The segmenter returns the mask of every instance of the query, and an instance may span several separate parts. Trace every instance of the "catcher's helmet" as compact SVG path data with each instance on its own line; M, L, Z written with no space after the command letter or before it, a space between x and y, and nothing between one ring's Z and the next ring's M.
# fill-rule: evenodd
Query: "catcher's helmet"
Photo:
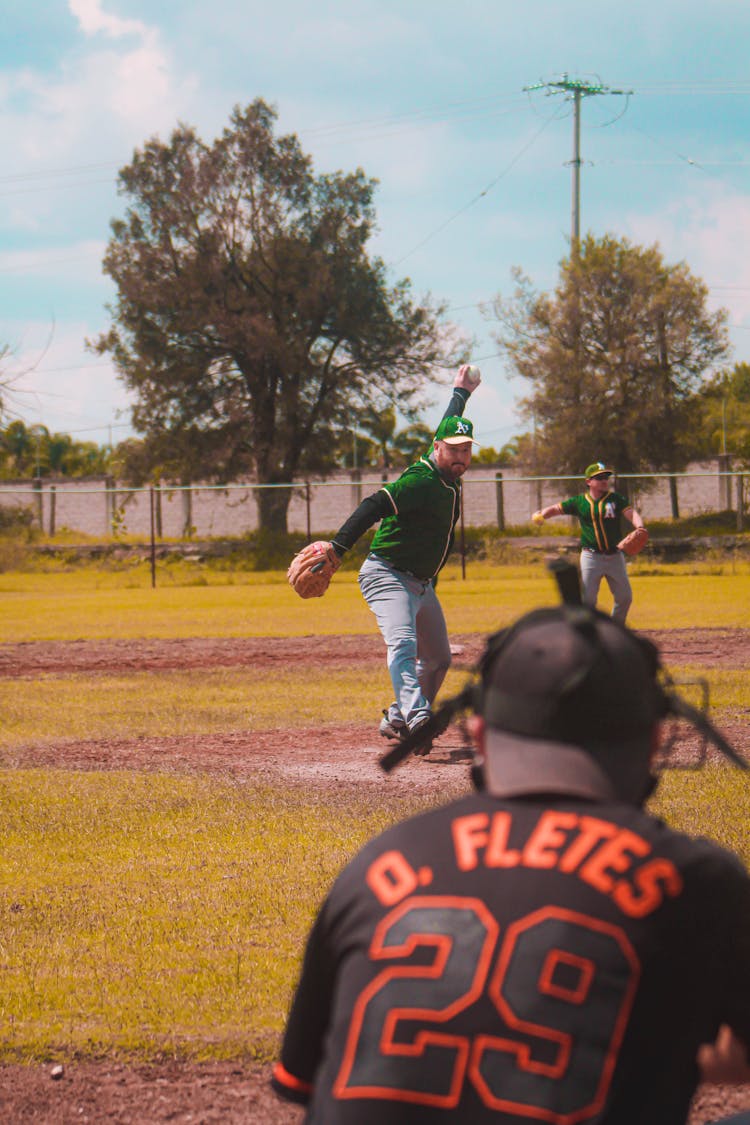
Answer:
M650 767L656 722L669 712L668 700L657 679L660 665L657 647L603 614L586 606L566 606L537 610L522 617L515 625L491 636L479 667L480 677L473 708L485 720L485 757L480 763L487 789L498 795L551 792L642 801L652 787Z
M748 771L749 765L709 720L706 714L681 698L661 664L657 646L594 608L583 606L576 568L557 560L551 563L565 605L537 610L524 615L512 626L490 636L477 669L478 679L439 707L426 724L405 737L379 760L387 773L427 740L439 737L459 713L472 710L485 721L484 749L477 757L473 773L475 782L498 796L555 793L642 803L657 783L652 771L658 720L670 715L686 719L701 736L703 747L710 741L736 766Z

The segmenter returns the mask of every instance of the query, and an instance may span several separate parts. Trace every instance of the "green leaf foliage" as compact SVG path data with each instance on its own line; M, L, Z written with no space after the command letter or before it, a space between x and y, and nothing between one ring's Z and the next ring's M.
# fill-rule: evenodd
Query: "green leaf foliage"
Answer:
M414 303L407 279L390 285L383 262L369 253L368 244L375 228L374 183L362 170L316 175L296 136L275 136L275 112L261 99L244 108L236 107L223 134L208 145L189 126L178 126L168 143L150 139L120 174L120 189L127 201L125 217L115 220L103 267L118 290L110 329L90 345L100 353L110 353L124 382L136 397L134 421L144 440L124 463L135 478L156 470L177 480L232 479L250 472L262 485L287 482L301 473L331 468L338 446L362 412L366 428L374 433L369 412L381 412L394 405L408 417L423 401L425 381L439 363L452 364L454 353L438 331L442 309L427 299ZM284 530L289 492L269 489L262 492L260 518L265 528Z
M28 426L21 420L13 420L4 428L0 428L0 479L11 479L31 477L79 477L104 474L109 471L110 461L109 449L91 442L78 442L67 433L52 433L43 425Z
M497 299L492 310L500 325L496 337L518 375L527 380L531 390L522 403L524 416L535 423L534 438L526 450L534 471L578 475L591 460L605 459L623 473L681 469L695 454L696 395L705 379L728 352L725 310L710 312L707 307L708 288L682 264L667 265L657 247L643 248L608 234L598 239L591 235L561 265L558 286L552 294L536 294L527 279L517 272L515 296L509 300Z
M695 434L699 442L698 454L704 458L725 454L745 466L750 466L750 363L737 363L732 370L722 372L711 380L702 390L697 401Z

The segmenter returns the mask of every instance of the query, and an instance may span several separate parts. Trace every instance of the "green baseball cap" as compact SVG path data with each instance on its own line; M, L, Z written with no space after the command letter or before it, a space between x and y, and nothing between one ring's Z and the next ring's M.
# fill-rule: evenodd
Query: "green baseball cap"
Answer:
M613 474L614 470L601 461L590 464L585 470L584 477L587 480L602 473Z
M473 423L467 419L454 415L442 419L434 436L434 441L442 441L448 444L461 444L467 442L478 444L473 437Z

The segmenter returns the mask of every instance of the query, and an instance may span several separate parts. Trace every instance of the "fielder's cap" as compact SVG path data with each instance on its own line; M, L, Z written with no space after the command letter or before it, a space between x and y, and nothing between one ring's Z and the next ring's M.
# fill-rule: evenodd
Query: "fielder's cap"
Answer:
M481 667L482 681L476 708L487 724L484 771L487 790L501 797L528 793L560 793L595 798L641 799L650 779L651 733L656 722L667 712L666 702L656 677L660 667L657 647L597 611L585 606L567 606L534 611L490 639Z
M601 474L612 475L614 472L613 468L608 467L604 462L598 461L587 466L583 477L588 480Z
M461 444L467 442L478 444L473 437L473 423L467 419L453 415L442 419L434 435L434 441L442 441L448 444Z

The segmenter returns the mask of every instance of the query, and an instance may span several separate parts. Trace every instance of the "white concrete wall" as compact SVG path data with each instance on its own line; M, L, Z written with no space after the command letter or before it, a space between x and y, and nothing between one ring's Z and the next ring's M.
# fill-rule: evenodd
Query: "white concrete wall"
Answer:
M29 481L0 483L0 505L28 505L47 533L65 528L98 537L120 533L148 537L150 532L150 498L148 490L128 490L103 478L44 480L40 491ZM196 537L238 536L258 528L257 490L248 482L220 488L195 485L189 490L165 487L155 492L156 505L160 505L162 538L182 538L188 526ZM381 471L363 471L358 482L347 472L340 472L324 482L309 483L310 535L315 536L334 532L363 498L379 488L384 478ZM536 507L546 506L582 489L582 480L529 480L518 470L502 468L502 492L505 526L527 523ZM691 466L687 475L677 477L680 514L685 516L726 509L728 479L734 507L737 481L719 474L715 461ZM464 510L466 526L497 525L498 487L495 468L474 466L465 475ZM654 487L632 495L645 520L671 517L667 479L654 479ZM288 518L289 531L308 533L307 487L304 482L294 487ZM750 483L746 479L745 496L750 492ZM388 479L394 479L399 474L393 470Z

